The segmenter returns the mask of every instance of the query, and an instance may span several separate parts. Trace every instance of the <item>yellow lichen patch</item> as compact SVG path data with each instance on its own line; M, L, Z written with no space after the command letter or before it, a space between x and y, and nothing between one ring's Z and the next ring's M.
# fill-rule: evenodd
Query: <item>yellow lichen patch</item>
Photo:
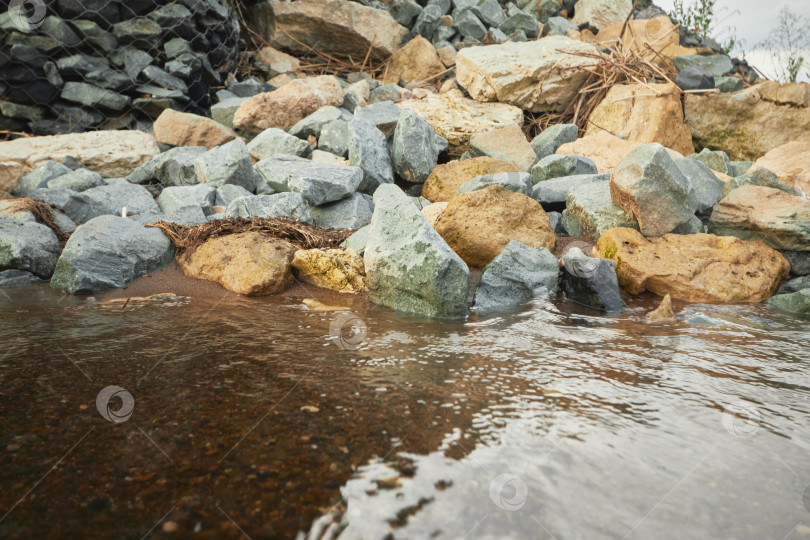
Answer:
M311 250L300 250L295 253L292 262L293 271L296 278L306 283L334 290L339 292L352 293L364 292L368 290L366 284L364 260L353 250L331 249L327 250L313 249Z

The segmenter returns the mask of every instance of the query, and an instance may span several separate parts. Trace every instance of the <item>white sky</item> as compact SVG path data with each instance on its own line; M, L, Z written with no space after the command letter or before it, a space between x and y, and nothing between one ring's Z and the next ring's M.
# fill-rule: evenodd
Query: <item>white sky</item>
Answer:
M744 52L748 61L769 76L773 76L773 72L770 55L766 52L752 50L769 36L770 32L777 26L779 13L784 6L790 6L791 12L810 19L810 0L717 0L716 9L716 26L719 30L718 35L723 42L728 38L730 29L736 34L737 40L743 42L734 51L734 56ZM673 5L672 0L657 0L654 2L668 12L672 11ZM685 0L685 4L689 5L697 0Z

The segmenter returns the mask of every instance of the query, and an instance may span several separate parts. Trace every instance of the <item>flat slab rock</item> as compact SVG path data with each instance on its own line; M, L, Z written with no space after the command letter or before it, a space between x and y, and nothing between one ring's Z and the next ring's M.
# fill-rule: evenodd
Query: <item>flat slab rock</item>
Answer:
M672 298L694 303L728 303L759 302L773 295L789 273L789 263L780 253L759 242L748 242L732 237L709 234L678 235L669 234L659 238L646 238L633 229L615 228L602 235L594 248L600 257L617 261L617 273L620 285L631 294L637 294L646 290L662 296L670 294Z

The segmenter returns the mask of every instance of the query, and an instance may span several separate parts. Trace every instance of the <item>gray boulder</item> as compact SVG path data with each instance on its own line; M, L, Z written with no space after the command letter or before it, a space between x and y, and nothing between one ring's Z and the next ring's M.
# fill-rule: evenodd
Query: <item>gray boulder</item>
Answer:
M372 198L365 194L355 193L343 199L312 208L312 215L316 226L324 229L335 228L358 229L370 222L374 211L374 206Z
M385 135L374 125L367 120L357 117L348 124L349 132L348 157L350 165L361 168L364 174L363 179L358 189L366 193L373 193L379 185L394 183L394 175L393 164L389 152Z
M12 269L0 271L0 288L22 287L32 285L43 284L44 280L30 272Z
M158 205L161 211L166 214L170 214L179 209L188 206L198 206L206 216L213 213L213 206L216 200L217 194L217 188L207 184L200 184L191 186L177 186L165 188L158 197Z
M223 206L227 207L232 201L238 198L251 196L252 194L241 186L230 184L226 184L217 188L214 206ZM270 195L274 193L266 193Z
M694 189L669 155L664 147L656 142L638 147L629 153L617 166L610 179L610 191L613 202L625 210L638 221L641 233L646 236L662 236L693 217L698 207L698 202Z
M137 168L127 177L127 181L134 184L145 184L156 181L166 186L172 186L193 185L198 183L193 163L208 150L204 147L181 146L167 151L160 154L153 159Z
M567 32L571 30L577 30L577 26L571 23L567 18L556 16L551 16L546 22L543 30L546 35L550 36L559 35L563 36L567 35Z
M769 305L780 310L795 314L806 315L810 315L810 287L796 292L788 294L780 294L770 298L765 302Z
M100 186L106 184L101 175L87 169L81 168L62 175L47 182L48 189L69 189L77 192L81 192L91 188Z
M699 153L688 156L689 158L694 159L705 164L714 171L726 174L731 174L730 160L727 154L722 151L715 151L705 148Z
M247 144L247 148L251 155L260 160L276 156L282 154L294 155L307 158L312 154L312 148L308 142L299 138L289 134L283 130L276 128L270 128L265 130L255 137L251 142Z
M47 187L48 182L58 177L72 172L70 169L61 163L49 160L39 164L35 170L22 177L20 184L19 193L23 195L34 190Z
M124 207L130 213L139 213L158 212L159 208L150 192L142 186L123 182L118 182L89 189L81 193L90 199L91 203L108 208L110 214L120 215ZM68 214L69 217L74 218Z
M689 220L681 224L671 231L671 234L686 235L704 233L706 232L706 228L701 220L696 216L692 216Z
M674 64L680 72L689 66L696 66L701 67L709 72L712 76L717 77L723 76L734 69L733 63L729 57L725 55L711 55L707 56L697 55L688 55L684 56L678 56L673 59Z
M579 248L573 247L562 258L563 265L562 276L562 289L567 300L598 310L610 312L620 312L623 307L616 271L616 263L611 260L587 257Z
M35 198L46 202L66 215L72 221L78 223L83 223L102 215L116 214L115 210L105 203L92 199L85 193L81 193L69 190L36 189L28 194L29 197Z
M72 294L89 294L124 287L135 279L170 263L173 259L175 251L171 241L160 229L146 228L131 219L113 216L100 216L79 227L69 239L57 263L50 287L64 290Z
M552 229L556 235L568 235L566 230L562 223L562 213L558 212L551 211L547 213L549 217L550 223Z
M467 312L467 303L469 288L469 269L462 259L450 248L401 189L394 185L382 185L376 191L374 197L375 210L371 222L364 258L371 301L403 312L422 316L443 318L464 316Z
M225 217L239 217L243 218L258 217L264 218L273 217L291 217L308 224L313 222L311 208L299 193L279 193L272 195L259 195L235 199L226 207Z
M568 192L566 198L566 208L562 213L562 225L571 237L587 236L596 241L606 231L615 227L626 227L638 230L638 223L621 208L614 204L611 198L609 182L598 182L571 188Z
M807 275L795 278L788 281L781 287L780 293L784 294L798 292L805 289L810 289L810 276Z
M715 77L715 83L716 87L722 92L727 93L740 91L744 89L744 83L742 79L738 77L725 76L723 77Z
M516 241L510 241L501 253L492 260L482 271L481 278L475 294L474 306L479 309L501 308L518 305L542 294L546 294L552 298L556 297L560 267L559 262L546 248L533 248Z
M535 153L540 160L555 153L558 148L564 144L576 141L578 137L578 127L574 124L557 124L547 128L533 139L530 144Z
M755 163L751 161L729 161L729 175L733 177L741 176L747 172Z
M323 106L315 112L304 118L294 125L289 131L290 135L306 140L310 136L314 136L316 139L320 137L321 131L324 125L331 121L340 119L346 121L350 120L352 117L351 113L333 106Z
M374 125L388 137L393 135L397 126L402 109L392 101L381 101L355 110L355 118L361 118L368 121Z
M23 222L5 217L0 217L0 270L18 270L30 272L41 278L49 278L53 273L60 250L57 238L54 232L44 225L34 222Z
M772 188L780 190L795 196L803 196L802 192L793 186L781 181L776 173L766 168L756 168L758 169L749 170L741 175L733 178L724 184L724 193L727 194L736 189L744 185L753 185Z
M598 170L592 159L582 156L553 154L540 159L531 169L531 177L534 184L556 178L580 175L589 175L598 174Z
M396 173L406 181L414 183L424 183L432 171L436 166L438 158L438 150L435 143L435 131L422 118L409 109L402 109L393 138L393 162Z
M538 37L540 32L540 27L537 19L531 14L523 12L519 12L510 16L497 27L508 36L516 32L523 32L527 38L533 39Z
M790 274L796 276L801 276L810 275L810 251L797 251L783 250L779 252L788 260L790 267Z
M554 204L565 203L567 198L568 193L571 189L582 186L586 186L598 182L608 182L610 177L609 173L602 174L591 174L568 176L561 177L539 182L533 186L532 192L531 196L536 200L542 204Z
M353 250L363 257L367 243L370 230L370 225L367 225L359 229L342 243L340 247Z
M213 120L231 129L234 129L233 119L236 112L243 104L251 99L250 97L230 97L225 99L222 99L217 103L211 106L211 116Z
M716 81L712 73L701 66L695 65L690 65L680 71L675 80L675 84L683 90L706 90L715 88Z
M164 221L174 223L186 227L191 227L199 225L208 221L208 219L202 208L197 205L189 205L176 208L161 218Z
M530 197L532 196L532 185L530 173L518 172L510 172L508 173L499 173L483 175L473 178L462 185L457 191L457 193L464 193L483 189L492 185L501 185L506 189L514 192L523 194Z
M256 184L251 157L246 145L240 138L234 140L210 150L197 158L194 162L194 169L199 183L206 183L217 187L227 184L232 184L240 186L250 191L256 190Z
M266 159L256 164L256 170L267 185L278 192L294 192L300 194L309 204L316 206L341 199L356 191L363 179L363 170L357 167L327 164L308 161L285 161L274 159Z
M349 133L348 122L341 120L334 120L325 124L322 128L318 142L319 149L323 150L342 157L346 157L348 153L349 137Z
M678 158L674 160L676 165L693 189L698 202L697 211L703 212L713 207L722 199L725 185L706 164L691 158Z

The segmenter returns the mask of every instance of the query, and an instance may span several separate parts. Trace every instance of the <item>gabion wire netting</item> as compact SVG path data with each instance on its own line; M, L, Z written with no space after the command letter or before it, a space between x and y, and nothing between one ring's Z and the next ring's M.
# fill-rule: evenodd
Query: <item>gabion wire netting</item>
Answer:
M239 24L226 0L177 0L173 2L153 0L11 0L0 12L0 130L43 135L101 129L145 128L166 108L208 115L213 88L220 85L237 64L239 47Z

